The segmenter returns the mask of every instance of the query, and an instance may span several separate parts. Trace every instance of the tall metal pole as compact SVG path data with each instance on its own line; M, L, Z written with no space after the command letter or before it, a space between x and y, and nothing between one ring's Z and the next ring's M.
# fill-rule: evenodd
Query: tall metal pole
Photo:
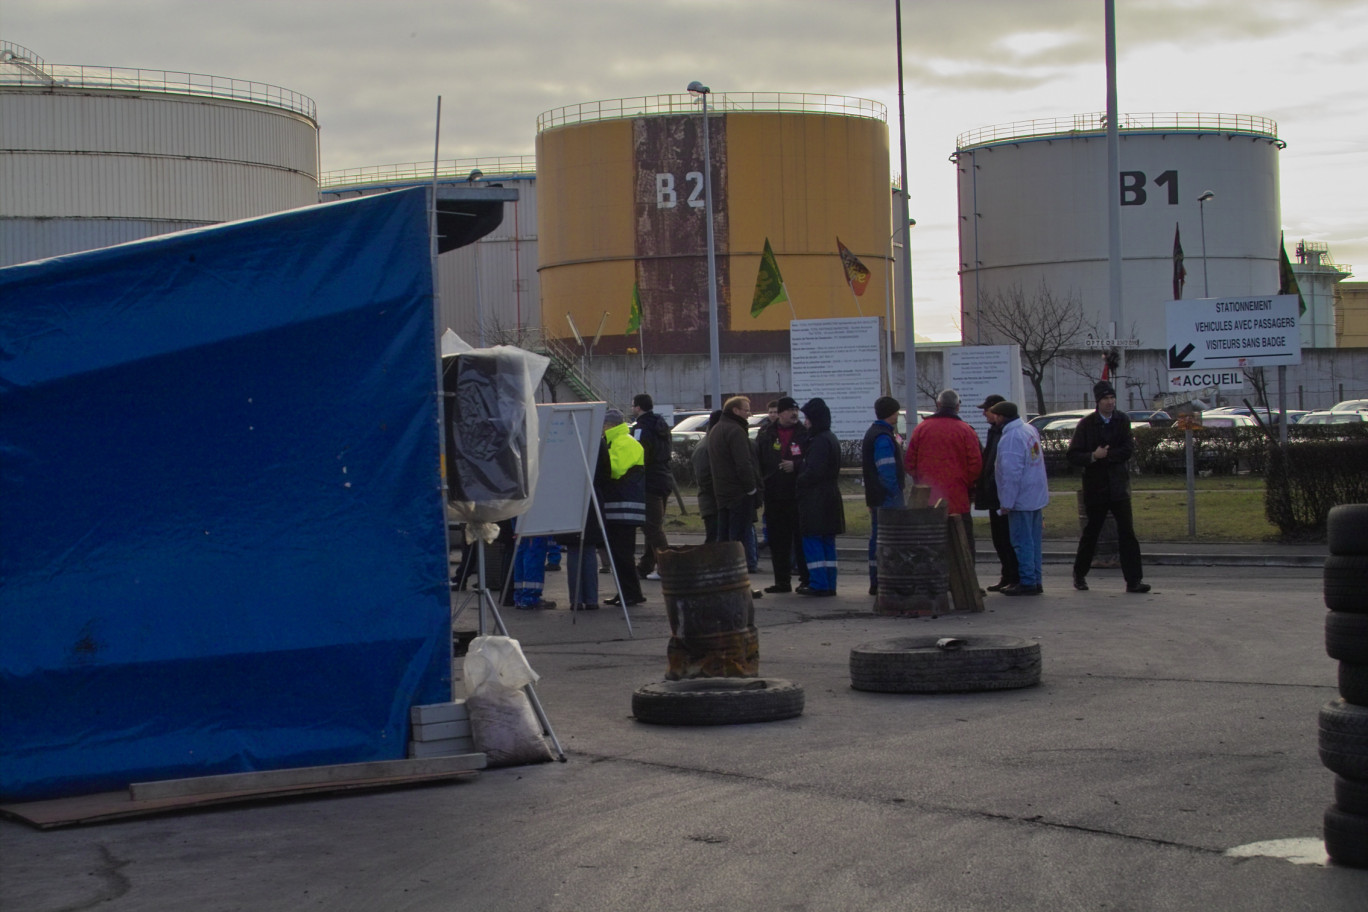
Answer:
M1115 16L1115 0L1105 0L1105 25L1107 149L1108 160L1107 183L1109 238L1109 318L1111 325L1110 338L1118 338L1122 330L1122 253L1120 189L1119 121L1117 94ZM1124 370L1125 348L1120 348L1122 362L1117 369L1118 377Z
M1204 209L1204 205L1207 200L1214 198L1214 194L1210 191L1206 191L1198 198L1201 229L1202 247L1203 276L1204 280L1204 298L1210 298L1209 290L1208 271L1207 252L1205 234Z
M688 91L702 97L704 157L704 179L709 313L709 336L711 369L712 409L722 408L720 369L720 354L715 250L711 185L710 135L708 117L708 96L711 89L696 81L688 85Z
M901 315L904 328L905 344L905 382L904 405L907 415L907 425L909 432L917 423L915 333L910 254L910 210L908 190L908 172L903 64L901 0L896 0L896 22L899 116L899 133L901 164L900 194L901 198L901 231L903 242Z

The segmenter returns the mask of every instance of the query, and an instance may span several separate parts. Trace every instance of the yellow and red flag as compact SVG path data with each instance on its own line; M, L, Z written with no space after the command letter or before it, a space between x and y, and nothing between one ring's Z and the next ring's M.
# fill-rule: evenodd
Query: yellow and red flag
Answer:
M864 265L837 237L838 247L846 280L854 295L861 296L865 291L870 279L870 272Z

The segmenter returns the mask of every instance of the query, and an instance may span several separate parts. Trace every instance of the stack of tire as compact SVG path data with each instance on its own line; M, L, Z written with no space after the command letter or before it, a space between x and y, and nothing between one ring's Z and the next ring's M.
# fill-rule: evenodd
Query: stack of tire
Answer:
M1368 868L1368 503L1334 507L1328 515L1327 534L1329 551L1324 570L1324 599L1329 610L1324 631L1328 655L1339 661L1339 698L1325 705L1319 713L1319 751L1323 764L1335 773L1335 801L1324 813L1324 834L1327 853L1336 864Z

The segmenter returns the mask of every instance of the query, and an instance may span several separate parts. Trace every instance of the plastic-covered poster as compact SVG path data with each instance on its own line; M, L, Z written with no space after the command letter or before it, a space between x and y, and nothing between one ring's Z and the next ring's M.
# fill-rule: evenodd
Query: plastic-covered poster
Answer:
M511 346L499 346L473 350L443 360L444 423L448 497L455 519L468 522L497 522L519 515L527 509L537 482L539 440L534 393L549 363L548 358Z

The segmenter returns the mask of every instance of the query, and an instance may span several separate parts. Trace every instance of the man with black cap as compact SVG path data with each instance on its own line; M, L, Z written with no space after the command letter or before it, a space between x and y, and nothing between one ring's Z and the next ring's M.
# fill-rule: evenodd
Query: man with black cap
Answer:
M1098 537L1109 511L1116 519L1119 552L1127 593L1146 593L1152 588L1143 579L1141 552L1133 527L1128 462L1134 450L1134 441L1128 417L1116 408L1116 390L1107 380L1096 383L1093 390L1097 405L1096 411L1080 420L1069 446L1067 457L1069 464L1083 468L1083 495L1087 520L1080 539L1074 563L1073 578L1075 589L1088 590L1086 576L1091 566Z
M1000 562L1001 570L999 582L986 588L990 591L1000 591L1019 582L1018 561L1011 541L1008 518L999 513L1000 504L996 481L995 464L1004 419L991 411L993 406L1006 400L1002 395L991 394L978 407L989 424L983 456L983 471L975 491L974 508L988 512L992 542Z
M792 591L792 577L796 566L800 586L807 584L807 573L799 539L795 478L805 449L806 433L800 423L798 404L792 397L784 396L775 401L775 420L760 428L755 441L764 490L764 512L768 533L775 584L764 589L770 593L786 593Z

